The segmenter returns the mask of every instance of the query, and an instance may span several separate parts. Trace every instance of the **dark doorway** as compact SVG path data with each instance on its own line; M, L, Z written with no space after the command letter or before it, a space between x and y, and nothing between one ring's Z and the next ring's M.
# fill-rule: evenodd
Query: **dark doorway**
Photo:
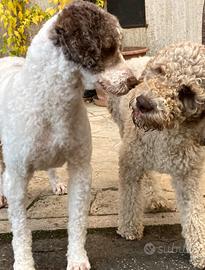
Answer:
M146 26L145 11L145 0L107 0L107 8L109 12L117 16L120 22L121 26L125 28L144 27Z

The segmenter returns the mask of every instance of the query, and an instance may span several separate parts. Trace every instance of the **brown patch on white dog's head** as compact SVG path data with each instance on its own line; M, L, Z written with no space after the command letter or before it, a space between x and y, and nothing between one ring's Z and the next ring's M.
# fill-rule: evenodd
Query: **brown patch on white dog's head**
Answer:
M94 73L98 73L102 71L106 68L107 63L111 59L113 64L119 61L119 55L118 55L121 44L121 40L122 36L121 32L121 28L117 19L112 15L92 3L79 0L74 2L65 8L63 10L58 16L57 20L53 29L52 29L50 37L56 46L61 46L64 54L67 59L80 65L87 70Z

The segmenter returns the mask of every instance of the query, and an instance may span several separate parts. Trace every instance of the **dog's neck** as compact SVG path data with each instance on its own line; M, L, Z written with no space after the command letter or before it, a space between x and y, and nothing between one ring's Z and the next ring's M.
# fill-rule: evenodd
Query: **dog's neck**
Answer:
M203 146L205 145L205 120L204 113L202 113L201 116L195 119L192 119L192 121L183 122L185 123L180 128L184 133L184 130L187 130L187 135L188 133L190 137L192 137L195 142Z
M83 87L82 83L80 83L81 79L80 70L78 66L74 63L65 59L64 55L62 51L61 47L54 46L53 42L49 37L50 31L54 25L58 15L56 15L47 21L38 33L34 38L28 50L26 58L25 65L23 69L24 78L26 86L29 86L30 82L35 83L35 88L45 89L46 93L50 89L49 91L53 91L54 96L59 94L63 91L75 91L75 96L77 90L81 96L82 95Z

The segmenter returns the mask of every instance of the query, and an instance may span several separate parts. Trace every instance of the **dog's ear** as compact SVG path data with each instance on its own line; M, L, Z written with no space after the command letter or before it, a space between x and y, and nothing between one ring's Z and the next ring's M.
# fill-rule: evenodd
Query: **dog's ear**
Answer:
M94 4L86 1L82 1L75 1L58 14L57 20L54 27L51 31L50 37L56 46L61 46L65 56L68 60L72 61L86 69L92 72L100 72L104 70L105 66L105 60L114 55L118 50L120 45L121 35L119 23L117 19Z
M81 9L77 6L72 8L72 6L68 8L63 10L59 17L57 22L55 26L55 44L61 46L63 50L65 57L69 60L73 61L78 64L82 65L85 68L89 70L95 69L97 65L99 66L98 59L99 61L101 44L99 39L95 38L94 30L89 28L89 22L85 20L89 16L85 16L86 10Z
M139 80L144 81L142 80L147 80L153 78L154 76L158 76L165 77L166 73L165 72L164 66L159 64L155 65L153 65L152 60L152 58L148 63L145 69L142 73L139 79Z
M197 84L193 84L195 83L188 85L183 85L179 88L179 92L178 96L180 101L182 102L186 115L191 115L202 112L203 108L205 105L205 92L203 88L202 88Z

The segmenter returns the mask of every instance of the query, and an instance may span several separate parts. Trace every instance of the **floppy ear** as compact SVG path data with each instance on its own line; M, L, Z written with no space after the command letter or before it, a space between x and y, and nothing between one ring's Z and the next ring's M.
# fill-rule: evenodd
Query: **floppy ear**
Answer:
M121 39L121 34L119 22L114 16L106 12L92 3L85 1L78 0L63 9L62 13L59 13L55 24L53 28L50 32L50 39L52 39L55 46L61 46L66 58L71 61L94 73L99 73L105 69L105 61L116 54L120 45Z
M152 62L152 60L149 61L145 69L141 75L139 79L141 81L150 79L155 76L162 76L162 77L166 75L163 65L157 65L150 67Z
M100 18L100 12L93 11L91 10L92 6L88 8L85 7L88 3L84 5L81 0L79 4L75 3L70 5L62 11L59 15L56 23L54 29L52 29L50 38L51 38L56 46L61 46L65 56L68 60L72 61L80 65L89 70L95 71L100 71L102 68L100 61L102 42L100 38L97 29L99 28Z
M205 92L203 88L202 88L197 84L192 84L190 85L182 85L179 90L179 99L182 103L184 108L185 113L188 115L199 114L202 112L205 105Z
M98 61L100 57L100 49L101 47L100 40L95 38L95 34L93 30L91 31L89 27L88 22L86 22L86 16L79 17L80 14L76 14L75 9L73 12L71 8L67 10L64 10L60 20L58 24L56 25L55 30L58 36L59 42L63 49L65 55L68 59L73 61L78 64L81 64L84 68L89 69L94 69L99 64ZM83 13L83 10L80 12Z

